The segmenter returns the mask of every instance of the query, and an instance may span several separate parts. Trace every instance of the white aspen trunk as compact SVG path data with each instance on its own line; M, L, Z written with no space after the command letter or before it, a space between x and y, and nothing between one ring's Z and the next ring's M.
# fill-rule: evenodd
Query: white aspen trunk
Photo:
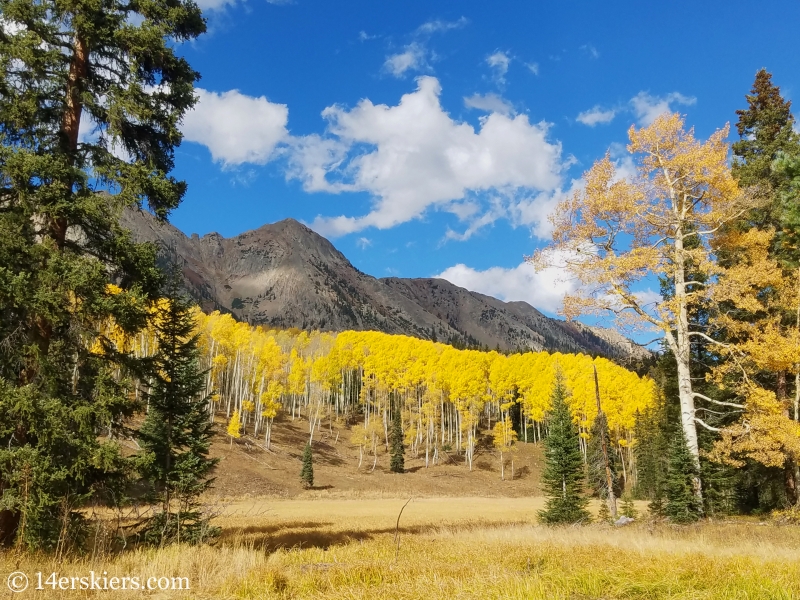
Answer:
M682 224L685 208L677 203L673 197L673 205L679 216L675 234L674 245L675 274L674 279L676 300L678 309L674 326L675 336L670 329L665 331L665 337L676 359L681 417L681 422L688 449L693 458L696 468L700 471L699 448L695 417L695 408L690 369L690 342L688 316L688 299L686 285L685 266L684 233ZM702 485L699 477L694 477L694 491L698 499L702 501Z
M500 456L501 476L501 480L504 481L504 460L503 453L504 452L500 451Z

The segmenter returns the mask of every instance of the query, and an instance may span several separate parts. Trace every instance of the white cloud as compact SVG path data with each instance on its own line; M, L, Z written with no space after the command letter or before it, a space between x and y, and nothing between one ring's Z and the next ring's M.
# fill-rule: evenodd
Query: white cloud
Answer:
M234 4L236 0L198 0L197 4L203 11L210 10L219 10L230 4Z
M363 42L364 41L375 39L379 36L375 35L371 35L367 34L363 29L359 33L359 40Z
M369 192L374 198L374 208L369 214L358 217L318 217L312 225L318 232L329 235L342 235L373 227L386 229L420 216L432 206L452 211L471 193L490 192L507 198L555 190L560 186L563 166L560 143L549 141L547 123L531 124L526 115L509 116L495 112L481 118L478 131L467 123L455 121L443 110L439 101L440 85L436 77L419 77L417 90L404 95L397 106L375 105L365 98L352 111L334 105L322 111L329 124L329 137L312 136L298 140L290 157L288 176L302 179L306 190L331 192L354 191Z
M372 246L373 242L368 238L364 237L360 237L356 242L356 245L363 250L367 248L368 247Z
M429 68L426 58L426 50L424 46L417 42L413 42L406 46L403 52L387 57L383 68L397 78L404 76L407 71L421 71Z
M511 57L506 53L498 50L486 58L486 62L494 71L494 77L497 82L501 83L505 83L505 76L509 68Z
M539 75L539 64L535 62L531 62L533 63L525 63L525 66L535 75Z
M516 267L511 268L493 267L483 271L476 270L463 264L458 264L433 277L441 278L461 287L507 301L525 301L538 309L553 313L560 309L565 294L573 292L577 289L577 281L564 279L564 270L555 268L547 268L537 273L532 264L522 263Z
M22 31L26 30L26 26L22 23L8 19L4 17L0 16L0 27L7 36L15 36Z
M227 6L236 4L236 0L197 0L197 3L200 8L205 11L222 10ZM284 5L293 4L295 0L266 0L268 4L279 5Z
M264 164L273 158L276 146L287 138L288 106L270 102L264 97L253 97L242 94L236 89L220 94L197 88L199 100L194 109L186 114L181 127L185 140L202 144L210 150L213 160L227 166L235 166L243 163Z
M488 112L495 112L506 115L515 114L513 106L506 100L497 94L489 93L483 95L476 93L471 96L463 98L466 108L472 108Z
M577 121L588 126L593 127L599 124L605 124L611 122L616 115L616 110L612 109L604 110L598 104L592 108L586 111L581 112L576 118Z
M648 288L647 290L633 293L633 296L637 298L641 306L642 306L647 310L651 310L657 304L663 301L663 298L661 294Z
M696 98L685 96L678 92L673 92L663 96L653 96L646 92L642 91L630 100L631 108L641 126L649 126L660 115L666 112L673 112L672 104L677 104L689 106L696 103Z
M462 16L458 20L454 21L433 20L425 23L418 27L415 33L418 35L429 35L438 32L445 32L463 27L469 23L466 17Z
M600 55L597 49L593 45L589 44L585 44L580 47L580 49L586 52L590 57L594 59L598 59Z

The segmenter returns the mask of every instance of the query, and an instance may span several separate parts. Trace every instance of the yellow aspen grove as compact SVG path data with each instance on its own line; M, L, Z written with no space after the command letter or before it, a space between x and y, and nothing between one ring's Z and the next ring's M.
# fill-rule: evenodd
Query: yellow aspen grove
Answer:
M621 326L635 326L659 330L676 360L682 426L690 453L699 468L699 452L696 426L706 424L697 416L690 372L690 346L693 336L706 336L690 329L689 308L709 295L703 284L716 270L710 256L709 238L725 224L739 216L754 204L754 200L741 192L729 169L727 138L728 127L717 131L704 143L695 139L693 130L685 131L683 118L677 114L663 114L646 128L630 127L628 152L636 158L636 173L628 178L617 169L608 154L584 175L585 187L559 203L551 218L554 225L553 243L529 259L539 268L558 266L580 283L579 291L564 298L563 314L569 318L582 314L615 314ZM649 304L635 292L645 278L656 274L667 279L672 288L671 296ZM695 477L695 495L702 497L701 481ZM699 277L692 278L686 273L689 266Z
M596 412L592 374L596 365L612 438L617 453L634 447L633 427L636 411L643 411L654 399L654 383L605 359L580 355L540 352L505 356L499 353L456 349L451 346L406 336L369 331L347 331L335 334L294 330L269 330L237 322L230 314L206 313L195 311L202 367L207 370L206 389L209 418L223 418L231 439L245 435L263 439L264 446L270 450L274 420L282 409L291 420L307 418L309 437L327 435L338 444L340 426L352 425L350 441L359 451L359 468L366 454L372 454L372 471L377 467L380 446L388 447L388 428L392 405L401 410L405 444L413 457L425 456L425 467L439 464L442 453L455 451L471 469L480 435L491 435L501 455L500 474L504 477L504 461L517 439L533 442L541 440L556 364L560 366L570 393L571 410L586 435ZM157 346L147 330L131 340L115 335L115 323L107 323L108 337L117 348L130 347L141 356L152 355ZM511 415L514 406L519 405L520 431L516 431ZM94 340L87 340L87 346L103 350Z

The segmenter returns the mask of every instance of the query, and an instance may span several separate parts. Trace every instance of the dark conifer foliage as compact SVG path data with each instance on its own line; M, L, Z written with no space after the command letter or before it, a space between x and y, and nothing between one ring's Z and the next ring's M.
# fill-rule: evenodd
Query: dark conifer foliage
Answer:
M309 441L305 446L302 458L301 480L303 487L308 488L313 487L314 483L313 461L311 445Z
M149 499L160 506L160 511L146 523L143 532L145 541L160 545L173 542L199 543L215 533L200 510L199 497L212 483L209 474L219 460L208 457L213 425L208 415L208 399L204 394L206 373L199 368L198 334L194 332L195 324L191 305L180 295L178 278L173 275L152 319L158 347L150 374L152 384L147 396L148 405L147 416L138 434L143 452L138 459L139 469L149 488Z
M152 247L134 244L117 223L121 209L145 204L162 219L180 202L187 186L171 177L174 147L180 143L179 119L195 103L194 84L199 75L174 51L175 43L196 37L206 29L199 7L190 0L163 2L0 0L0 218L0 428L0 542L13 543L20 537L27 546L43 550L79 540L80 506L119 495L110 493L127 475L114 438L135 407L127 388L128 377L136 372L136 362L113 347L102 333L110 318L127 334L145 325L149 303L159 292L160 280ZM118 283L121 293L110 293L108 281Z
M703 507L694 493L693 483L698 474L696 466L687 446L682 429L678 429L671 441L669 453L669 464L666 489L666 504L664 508L664 514L672 521L678 523L689 523L699 520L703 515Z
M548 498L545 509L539 512L539 519L542 523L553 524L587 522L591 519L586 509L588 501L585 491L585 470L579 443L579 433L566 400L568 393L561 373L557 372L551 396L552 407L548 415L548 436L544 439L545 451L545 466L542 476L542 486Z
M772 75L763 68L756 73L751 93L745 96L749 107L735 111L739 119L736 126L740 139L732 144L733 153L736 158L733 164L733 173L742 186L768 184L771 191L783 187L783 181L772 172L772 163L780 152L793 153L797 151L800 138L793 128L795 120L791 112L791 101L784 100L778 87L772 81Z
M800 253L798 233L800 229L800 212L791 200L791 157L800 157L800 136L794 129L795 119L791 112L791 102L783 98L779 87L772 82L772 75L763 68L757 72L751 93L745 96L749 107L735 111L739 119L736 125L740 139L732 144L734 159L732 171L742 187L754 186L755 191L765 199L764 208L753 212L739 222L740 227L774 228L776 232L774 252L781 261L797 264ZM776 160L780 161L780 165L774 165Z
M390 434L390 471L396 473L404 473L404 452L405 452L400 410L397 406L393 413Z
M593 422L587 447L587 463L588 483L590 491L597 497L604 499L608 499L608 480L606 470L606 455L607 455L615 498L620 498L621 492L620 479L618 475L616 456L612 444L605 413L600 411ZM608 451L603 453L603 443L604 439Z

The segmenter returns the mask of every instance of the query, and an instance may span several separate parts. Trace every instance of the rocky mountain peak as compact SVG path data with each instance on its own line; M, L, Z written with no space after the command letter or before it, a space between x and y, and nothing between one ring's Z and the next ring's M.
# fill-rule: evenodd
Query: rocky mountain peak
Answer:
M147 212L127 211L120 222L140 241L148 241L173 249L181 261L186 288L206 310L230 311L239 319L269 327L330 330L376 330L460 344L508 350L524 349L590 353L619 358L630 356L641 358L650 354L614 332L550 318L525 302L506 302L459 287L441 278L374 278L359 271L329 241L295 219L286 219L228 238L216 233L188 237L171 225L160 223Z

